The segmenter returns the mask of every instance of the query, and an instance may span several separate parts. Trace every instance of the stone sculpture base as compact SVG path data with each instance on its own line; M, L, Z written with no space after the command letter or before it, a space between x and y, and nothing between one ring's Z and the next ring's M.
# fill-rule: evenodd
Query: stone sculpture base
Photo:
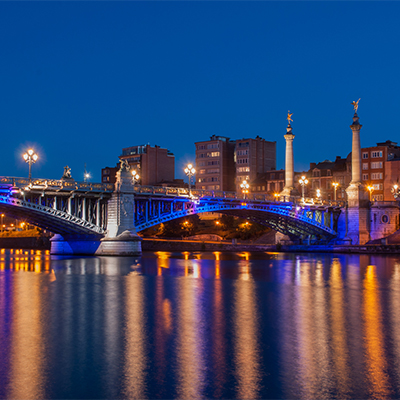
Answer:
M114 238L110 238L106 237L101 239L99 247L95 253L95 255L120 256L134 256L141 255L142 251L141 244L142 238L135 233L128 231L126 231Z
M136 234L126 231L117 237L113 238L98 238L97 240L92 237L88 237L84 235L74 235L66 236L56 235L50 239L51 243L50 255L90 255L113 256L134 256L141 255L141 243L142 239Z

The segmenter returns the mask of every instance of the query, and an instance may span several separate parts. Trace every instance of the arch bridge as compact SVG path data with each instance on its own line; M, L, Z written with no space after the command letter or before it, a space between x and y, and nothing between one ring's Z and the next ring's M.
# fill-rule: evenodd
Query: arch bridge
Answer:
M191 215L207 212L214 212L236 216L265 225L292 238L303 238L312 236L322 241L329 241L337 236L339 216L343 205L338 203L304 204L297 198L275 198L265 195L243 195L232 192L192 190L190 194L187 189L180 188L143 186L135 185L132 192L134 203L132 219L137 232L164 222ZM99 240L107 235L110 227L110 218L117 222L121 216L126 213L127 200L120 200L120 206L110 209L109 202L115 190L114 185L63 180L39 179L30 181L23 178L0 177L0 211L17 219L23 219L32 224L60 235L83 235Z

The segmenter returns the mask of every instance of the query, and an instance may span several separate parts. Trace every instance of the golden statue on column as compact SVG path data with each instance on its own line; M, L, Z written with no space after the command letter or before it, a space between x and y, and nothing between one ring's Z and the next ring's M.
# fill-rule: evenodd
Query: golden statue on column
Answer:
M355 101L354 100L351 104L353 105L355 113L357 113L358 108L358 104L360 100L360 97L357 102Z

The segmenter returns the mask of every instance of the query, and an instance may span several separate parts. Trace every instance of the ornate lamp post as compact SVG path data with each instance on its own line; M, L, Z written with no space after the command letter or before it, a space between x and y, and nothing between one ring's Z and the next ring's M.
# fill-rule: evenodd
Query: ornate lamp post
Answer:
M337 188L339 185L339 183L335 182L333 182L332 185L334 188L334 201L338 200L337 199L336 192L337 192Z
M191 178L195 173L196 172L195 169L192 164L188 164L184 171L187 176L188 176L189 186L189 196L191 196Z
M299 181L300 184L302 188L302 200L304 203L304 199L305 187L308 183L308 179L303 175Z
M369 200L372 201L372 192L374 191L374 187L372 185L368 185L370 186L367 186L367 190L369 191Z
M24 160L28 163L29 167L29 181L31 181L31 168L32 164L36 162L38 160L38 156L34 151L33 149L29 149L23 156Z
M321 193L320 189L317 189L316 193L317 201L319 202L321 197Z
M136 171L134 170L131 171L132 177L133 186L140 178L140 177Z
M241 189L242 187L242 192L244 196L245 200L246 199L246 195L249 191L249 185L245 179L240 185Z
M398 185L396 183L391 190L391 191L393 195L396 200L400 200L400 189Z

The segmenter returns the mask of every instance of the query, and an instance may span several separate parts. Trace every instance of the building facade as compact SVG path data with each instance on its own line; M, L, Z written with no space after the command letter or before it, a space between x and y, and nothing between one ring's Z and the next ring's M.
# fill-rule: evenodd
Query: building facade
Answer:
M236 180L236 191L240 192L240 186L243 181L251 182L255 180L259 174L265 173L265 172L276 169L276 142L271 142L257 136L254 140L252 138L236 140L235 147Z
M235 173L234 154L235 142L226 137L213 135L209 141L196 142L196 183L195 185L196 189L209 190L214 190L231 191L235 190Z
M372 186L373 190L371 194L371 199L375 201L393 201L393 196L388 196L388 191L390 191L392 186L391 182L396 180L396 176L395 169L390 167L389 166L392 160L400 157L400 148L395 142L389 141L377 143L377 146L365 148L361 148L362 166L362 181L367 186ZM389 167L387 172L385 169Z
M159 147L161 146L139 145L141 146L134 146L122 149L122 153L119 157L120 160L126 160L131 168L137 171L140 177L140 183L143 185L156 185L174 182L175 162L175 156L168 149Z

